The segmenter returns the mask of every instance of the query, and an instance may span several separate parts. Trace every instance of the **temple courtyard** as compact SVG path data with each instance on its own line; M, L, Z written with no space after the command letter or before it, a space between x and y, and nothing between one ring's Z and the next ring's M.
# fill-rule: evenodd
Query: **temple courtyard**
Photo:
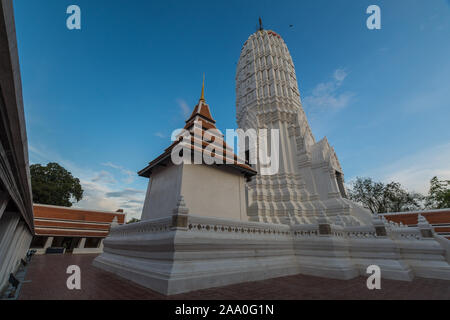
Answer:
M450 281L433 279L417 278L410 282L381 279L381 290L368 290L366 286L366 277L360 277L350 280L338 280L300 275L290 276L260 281L244 283L222 287L202 290L167 297L129 281L92 266L92 262L97 255L66 255L48 255L34 256L26 270L25 281L21 287L18 299L23 300L33 300L37 299L50 300L144 300L175 299L218 300L222 299L231 300L296 300L319 299L381 299L385 300L396 299L408 300L413 299L450 299ZM81 270L81 290L69 290L65 284L70 275L66 273L67 267L71 265L78 265Z

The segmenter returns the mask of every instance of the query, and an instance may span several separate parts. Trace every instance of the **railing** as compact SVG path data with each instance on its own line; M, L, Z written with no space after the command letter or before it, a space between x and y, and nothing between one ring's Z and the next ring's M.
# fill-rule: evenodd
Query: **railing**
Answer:
M109 233L110 237L119 237L127 235L133 234L169 231L172 225L172 217L166 217L164 218L156 219L144 221L137 222L130 224L112 227Z
M298 238L320 236L319 229L319 224L299 224L293 225L277 224L273 224L258 222L250 222L192 215L186 215L187 221L185 227L175 226L173 217L169 217L138 222L132 224L112 227L110 233L110 237L118 237L136 234L161 232L173 230L176 228L189 232L211 232L228 234L235 233L258 235L293 237ZM330 223L330 232L327 236L352 239L356 238L365 239L378 237L373 226L343 226ZM418 240L422 238L420 229L416 227L409 227L394 223L384 221L384 225L386 229L386 237L399 240L403 239L414 240Z
M217 218L204 217L189 215L187 230L190 231L213 232L224 233L237 233L267 235L290 236L291 233L289 225L278 225L256 222L246 222L235 220L229 220Z

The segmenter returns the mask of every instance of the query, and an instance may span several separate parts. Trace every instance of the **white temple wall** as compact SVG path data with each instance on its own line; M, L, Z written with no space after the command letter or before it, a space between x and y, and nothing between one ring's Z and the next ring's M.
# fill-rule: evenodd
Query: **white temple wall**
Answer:
M290 152L288 156L292 159L291 165L293 166L293 172L297 174L299 173L299 170L297 161L294 159L298 159L297 158L296 156L298 151L297 149L295 135L294 129L292 128L288 130L288 145Z
M235 172L225 168L219 168L214 166L200 165L183 165L183 178L181 188L181 194L184 198L185 202L190 214L201 216L223 218L244 221L248 220L246 211L245 192L245 178Z
M371 225L371 214L369 210L358 205L355 205L355 203L347 199L342 199L342 201L346 204L350 206L350 214L355 217L360 221L367 225Z
M292 159L288 157L287 144L280 143L279 146L280 157L279 158L279 172L277 173L292 173L289 163ZM279 136L280 142L282 141L286 141L286 132L285 123L280 121L275 122L271 124L272 129L276 129L279 130ZM270 150L270 154L272 154L272 150Z
M317 189L316 187L316 183L314 179L312 170L308 167L301 167L300 170L301 177L305 184L305 189L309 192L310 196L314 197L314 196L318 195Z
M156 168L151 177L149 183L146 198L143 209L142 221L172 216L180 195L183 195L187 207L190 213L201 216L234 219L244 221L248 220L246 207L245 178L231 169L223 168L219 168L215 166L199 165L173 165L163 168Z
M316 183L316 189L320 199L323 200L328 198L328 184L329 176L328 174L323 171L325 171L323 167L318 167L314 168L314 166L312 170Z
M155 168L153 173L149 181L149 185L143 209L142 218L143 221L151 219L155 219L170 216L173 214L173 210L176 206L180 193L181 181L183 169L182 165L171 165L164 168Z

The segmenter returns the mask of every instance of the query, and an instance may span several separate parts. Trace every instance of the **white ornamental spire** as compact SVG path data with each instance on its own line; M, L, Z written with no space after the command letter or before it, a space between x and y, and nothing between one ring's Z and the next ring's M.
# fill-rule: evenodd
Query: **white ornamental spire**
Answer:
M343 172L335 152L326 138L317 144L308 123L301 101L294 64L286 44L279 34L271 30L263 29L261 19L259 29L249 37L242 47L236 73L236 111L238 127L245 131L252 129L262 135L272 136L274 129L278 140L268 148L278 150L277 172L270 171L258 161L254 167L258 173L248 184L248 208L249 220L291 224L297 221L305 221L297 217L302 217L312 221L323 211L336 215L351 216L352 225L361 225L358 219L363 218L367 224L371 224L370 214L360 214L363 208L352 209L358 205L342 199L346 198ZM249 152L260 152L261 142L256 146L247 144L244 149Z

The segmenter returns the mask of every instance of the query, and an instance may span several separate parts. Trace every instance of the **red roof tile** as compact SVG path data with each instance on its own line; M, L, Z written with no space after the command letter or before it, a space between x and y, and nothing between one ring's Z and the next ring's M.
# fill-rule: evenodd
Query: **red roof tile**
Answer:
M255 175L257 172L251 167L243 162L244 160L239 161L237 156L223 139L223 136L219 136L213 135L213 140L209 142L203 141L195 141L195 135L193 138L192 134L196 125L201 130L200 135L202 140L206 131L212 129L218 129L215 125L215 121L212 117L209 107L204 100L200 100L198 104L195 107L191 115L186 122L184 129L191 133L191 137L189 145L184 145L183 147L195 152L203 152L206 147L212 144L215 146L215 150L218 154L212 156L222 160L224 163L219 165L231 166L240 170L249 176ZM162 163L169 158L174 147L182 142L183 138L179 136L179 139L171 144L162 154L148 164L150 165L138 172L139 175L145 177L150 177L152 168ZM226 164L227 155L231 154L231 158L227 159L233 159L233 164Z

